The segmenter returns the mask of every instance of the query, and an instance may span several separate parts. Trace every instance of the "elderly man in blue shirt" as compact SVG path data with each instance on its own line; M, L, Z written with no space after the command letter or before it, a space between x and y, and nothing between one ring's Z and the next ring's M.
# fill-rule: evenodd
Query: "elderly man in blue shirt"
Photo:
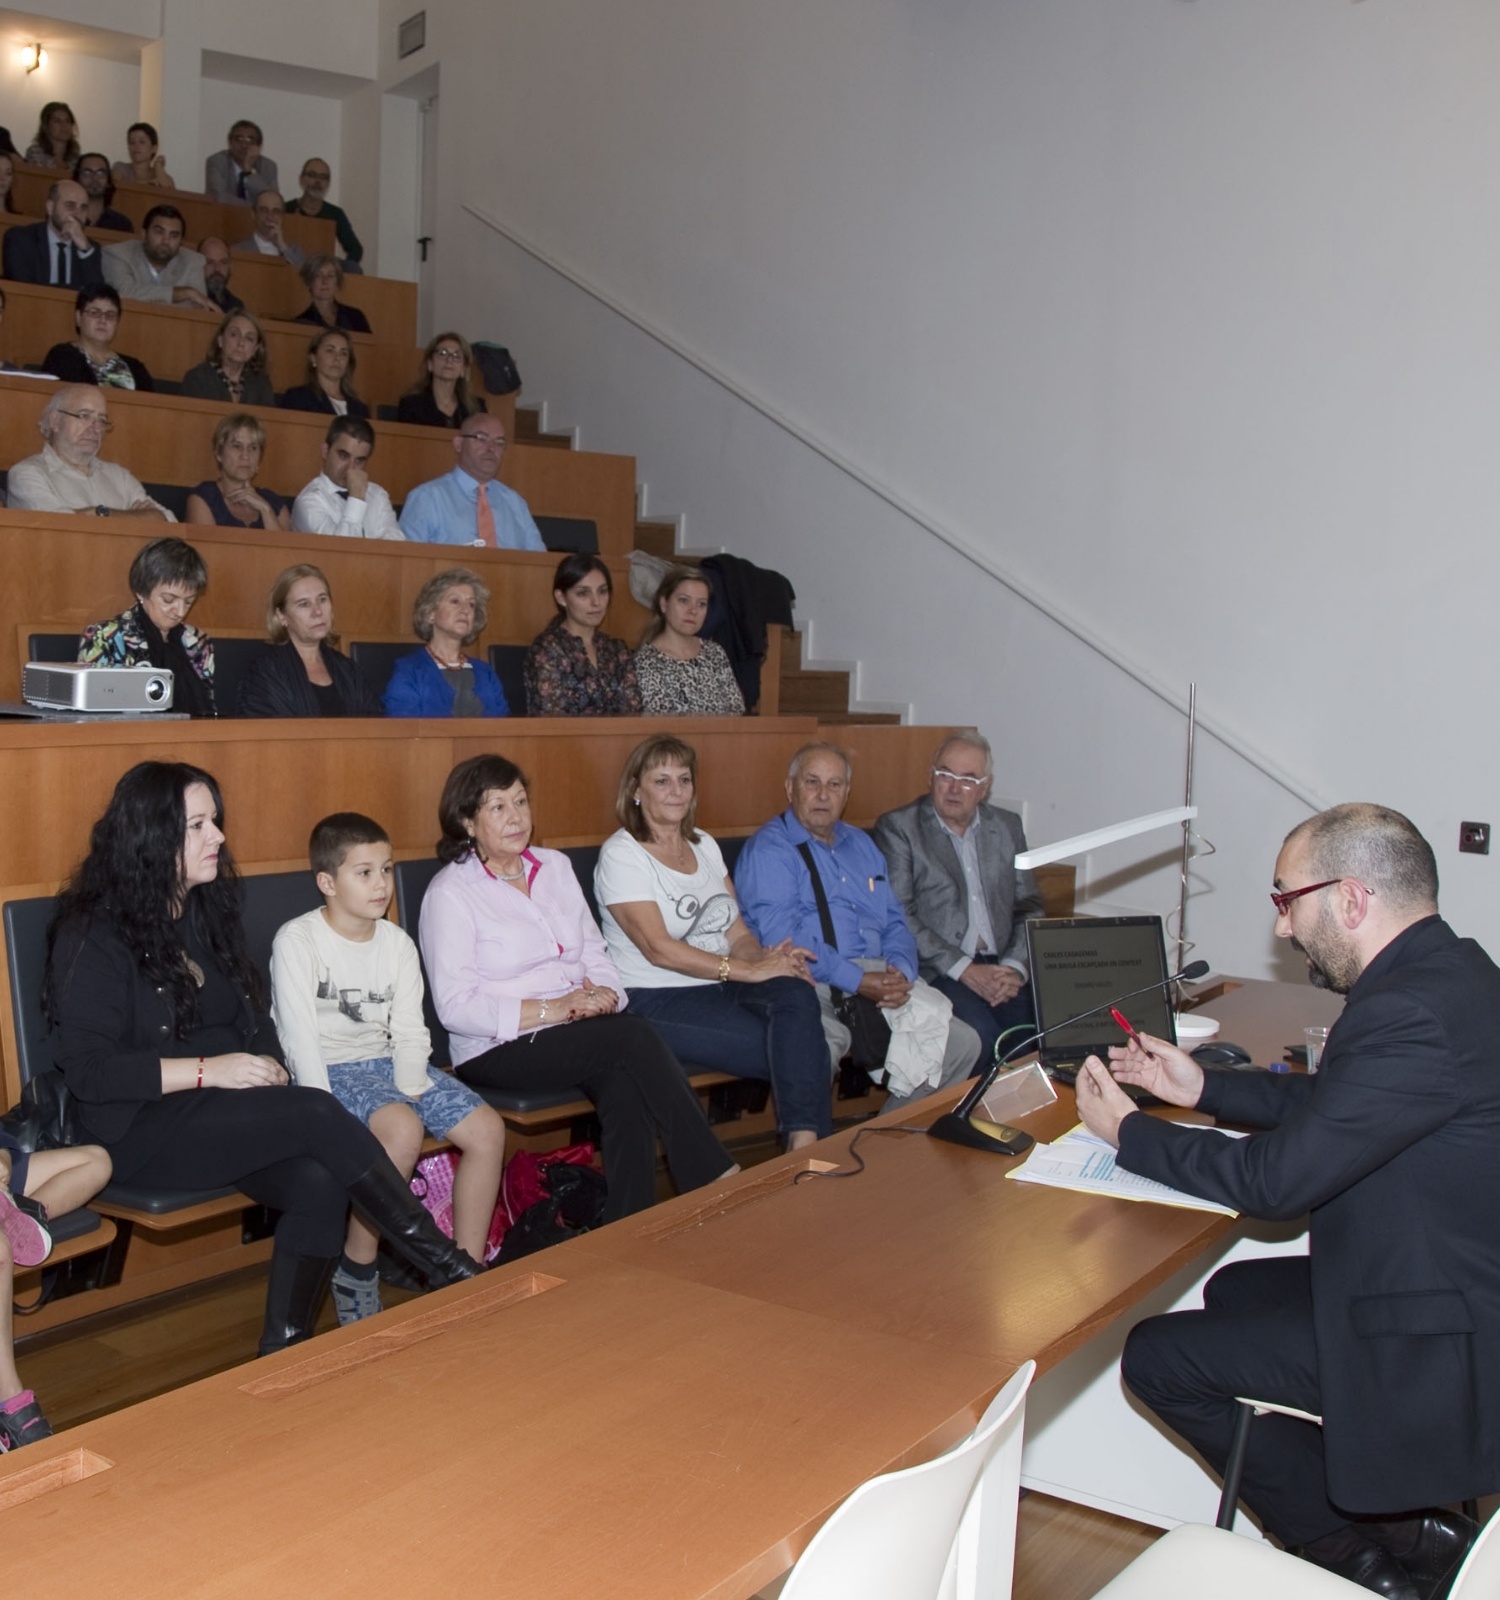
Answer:
M814 953L809 965L817 987L831 1053L839 1061L850 1046L850 1031L835 1013L836 991L861 994L888 1012L904 1005L916 989L927 989L918 976L918 950L902 907L890 888L885 859L868 835L841 820L849 795L851 771L847 754L833 744L807 744L794 755L785 785L790 809L763 826L742 849L733 875L743 918L763 943L786 939ZM887 1108L909 1103L945 1085L969 1076L980 1056L980 1037L966 1022L951 1017L938 1080L892 1096ZM816 868L835 937L833 944L824 937L823 917L810 873ZM800 851L806 846L813 866Z
M482 412L469 417L452 440L458 463L450 473L413 488L400 515L400 528L408 541L542 552L546 547L523 498L497 481L507 441L503 421Z

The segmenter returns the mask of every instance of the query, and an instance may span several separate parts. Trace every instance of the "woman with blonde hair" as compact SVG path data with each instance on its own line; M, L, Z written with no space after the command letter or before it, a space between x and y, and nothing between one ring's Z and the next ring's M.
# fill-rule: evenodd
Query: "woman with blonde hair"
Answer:
M508 703L498 677L488 663L465 654L465 648L481 635L488 620L489 589L473 571L459 566L434 576L420 590L413 609L413 630L424 647L398 660L382 698L388 715L395 717L435 717L508 716Z
M463 335L450 331L438 335L429 342L424 353L421 373L412 388L399 400L397 420L404 423L459 429L467 418L488 408L484 398L471 393L468 377L472 362L472 349Z
M382 716L382 709L356 664L336 648L332 597L326 576L314 565L303 563L286 568L275 581L267 605L268 648L250 665L240 689L237 710L242 717L319 717Z
M606 945L625 985L633 1012L652 1022L680 1060L772 1084L779 1133L788 1148L796 1148L831 1132L831 1061L822 1026L818 997L806 965L809 953L787 941L766 950L745 924L718 843L696 826L696 754L692 746L668 734L655 734L638 745L627 760L617 792L616 817L622 826L603 845L595 871L595 890Z
M254 486L262 462L267 433L259 419L247 413L236 412L222 417L213 434L213 451L221 472L217 479L200 482L188 495L186 519L187 523L286 532L290 527L289 502L274 491Z

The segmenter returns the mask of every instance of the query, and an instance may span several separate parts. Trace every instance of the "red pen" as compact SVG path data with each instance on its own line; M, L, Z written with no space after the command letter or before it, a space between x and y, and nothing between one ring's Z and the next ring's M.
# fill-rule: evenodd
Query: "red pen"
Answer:
M1148 1055L1152 1054L1147 1048L1136 1030L1123 1013L1117 1007L1110 1007L1110 1013L1113 1019L1142 1052Z

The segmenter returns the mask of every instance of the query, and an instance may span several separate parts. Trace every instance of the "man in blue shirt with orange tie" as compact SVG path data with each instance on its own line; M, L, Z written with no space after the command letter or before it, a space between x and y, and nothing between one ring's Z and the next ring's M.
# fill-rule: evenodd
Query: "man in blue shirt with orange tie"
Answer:
M542 552L546 547L523 498L497 481L506 443L504 422L481 411L467 419L453 441L458 464L449 474L414 487L405 505L399 522L408 541Z

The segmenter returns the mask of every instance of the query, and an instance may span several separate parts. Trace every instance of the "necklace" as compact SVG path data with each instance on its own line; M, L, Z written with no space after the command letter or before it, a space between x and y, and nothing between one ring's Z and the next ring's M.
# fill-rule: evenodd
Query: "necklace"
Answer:
M426 646L429 655L442 670L453 671L462 669L467 663L460 650L458 661L450 663L445 661L432 647L429 642Z
M516 871L509 873L502 872L498 873L491 869L487 861L480 857L480 864L489 876L496 881L515 882L525 877L527 868L524 861Z

